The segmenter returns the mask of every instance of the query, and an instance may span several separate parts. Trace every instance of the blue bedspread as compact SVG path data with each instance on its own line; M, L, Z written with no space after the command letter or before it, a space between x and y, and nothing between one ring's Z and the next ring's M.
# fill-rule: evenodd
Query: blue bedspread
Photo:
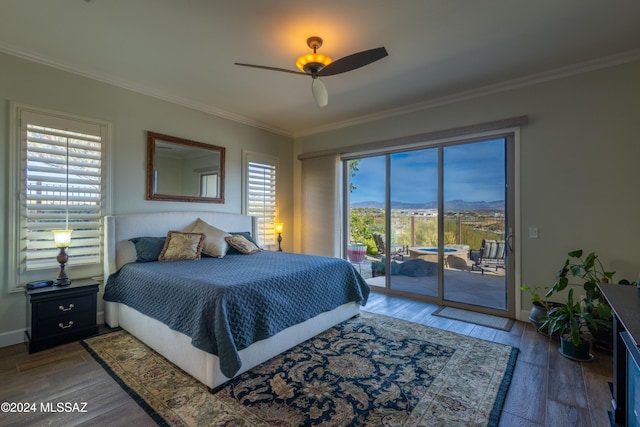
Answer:
M255 342L272 336L284 329L349 302L365 305L370 291L366 283L349 262L342 259L278 252L264 251L251 255L228 255L223 258L205 258L195 261L132 263L126 265L110 276L105 287L104 300L123 303L191 337L193 346L219 357L222 374L232 378L242 366L237 352Z

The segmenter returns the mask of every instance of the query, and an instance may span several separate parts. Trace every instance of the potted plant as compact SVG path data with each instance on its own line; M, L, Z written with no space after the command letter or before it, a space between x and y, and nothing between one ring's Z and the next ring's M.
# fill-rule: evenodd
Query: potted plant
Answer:
M615 272L606 272L596 253L591 252L583 258L583 250L576 250L568 253L569 257L557 274L556 281L547 293L546 297L563 290L568 286L570 277L578 277L584 280L583 287L585 294L584 302L586 311L595 319L604 321L589 325L590 331L596 344L600 347L610 349L613 345L612 315L610 306L602 294L598 286L599 283L607 283L611 281Z
M358 242L348 244L348 257L349 261L356 264L360 264L364 261L366 254L367 246L359 242Z
M548 332L540 329L543 322L542 318L547 315L548 311L552 308L562 306L564 303L549 301L545 295L541 294L541 290L545 291L549 288L532 287L525 285L521 285L520 290L529 292L531 295L532 305L529 316L529 319L532 325L539 331L546 334Z
M604 321L597 319L593 319L591 313L585 310L579 301L574 301L573 293L574 289L570 289L567 296L566 304L559 307L552 308L543 319L543 323L541 327L548 331L550 336L558 333L561 345L559 350L562 355L570 359L578 361L589 361L594 357L589 353L590 347L590 343L586 333L589 327L597 328L599 323Z

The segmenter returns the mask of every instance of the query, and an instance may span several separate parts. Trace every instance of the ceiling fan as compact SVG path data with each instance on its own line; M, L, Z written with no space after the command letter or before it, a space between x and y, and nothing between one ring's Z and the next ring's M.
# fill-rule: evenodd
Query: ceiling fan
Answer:
M307 45L313 50L313 54L306 54L299 57L296 63L297 68L301 71L285 69L281 68L236 62L235 65L285 72L301 75L308 75L312 77L312 92L317 104L321 107L328 105L328 95L326 87L319 77L330 76L354 70L374 62L388 56L387 50L383 47L376 48L355 53L334 61L330 58L316 52L321 47L323 42L322 38L315 36L307 38Z

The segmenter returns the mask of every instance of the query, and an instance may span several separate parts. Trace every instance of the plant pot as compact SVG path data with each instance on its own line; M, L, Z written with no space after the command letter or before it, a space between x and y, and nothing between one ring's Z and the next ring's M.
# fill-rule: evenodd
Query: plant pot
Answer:
M544 323L543 322L542 318L547 315L548 310L545 306L537 302L534 302L531 309L529 316L530 323L539 331L547 336L549 334L545 331L540 330L540 326ZM559 307L563 305L562 303L550 302L548 304L549 308Z
M612 323L607 327L600 327L600 326L596 329L588 328L592 336L592 344L594 348L600 350L609 352L613 352L613 335L612 318L607 320ZM599 319L599 317L594 314L594 319Z
M358 264L362 263L364 261L366 254L367 246L362 244L348 244L348 258L350 262Z
M590 342L586 340L581 340L578 346L575 346L569 337L561 337L560 342L559 352L564 356L572 360L585 362L590 361L594 358L589 352L590 348Z

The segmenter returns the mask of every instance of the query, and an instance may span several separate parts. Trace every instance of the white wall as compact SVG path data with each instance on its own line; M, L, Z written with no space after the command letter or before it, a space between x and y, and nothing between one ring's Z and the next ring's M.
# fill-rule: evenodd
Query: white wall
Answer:
M7 180L9 136L9 102L13 101L112 122L113 128L113 145L111 149L112 172L110 176L113 201L111 214L174 210L209 210L241 213L241 153L243 149L279 157L281 166L292 164L292 142L289 138L113 86L4 54L0 54L0 68L2 76L0 81L0 153L2 172L0 176L0 241L0 278L0 346L21 341L26 323L26 301L23 293L8 293L7 274L8 229L7 216L8 198L16 195L9 194ZM225 204L186 203L145 201L146 142L146 129L175 136L226 147ZM282 166L279 178L279 211L283 222L292 224L292 176L290 168ZM71 262L67 273L73 278L73 266ZM99 312L102 308L101 292L99 298ZM283 242L286 250L289 242Z
M640 111L640 61L621 65L428 109L379 121L295 139L295 155L328 149L459 127L528 114L529 124L522 127L521 134L520 202L521 227L516 238L521 238L521 283L544 286L551 285L568 252L580 248L598 253L607 269L617 272L614 279L636 280L640 271ZM527 230L531 225L539 228L539 239L529 239ZM299 212L300 186L295 185L295 212ZM300 162L296 160L295 175L299 184ZM527 294L521 308L527 311L530 305ZM304 227L304 219L297 217L297 226Z
M294 225L283 244L285 250L298 250L303 220L299 215L300 191L300 164L293 155L451 128L522 115L529 115L529 124L521 129L521 273L523 284L549 285L568 251L579 248L599 253L607 268L617 271L616 278L634 280L640 271L640 222L636 219L640 210L640 193L637 186L640 156L640 62L626 64L356 126L296 139L293 148L288 138L7 55L0 54L0 67L3 77L0 82L0 148L4 173L0 174L0 271L7 272L7 210L9 194L7 189L9 100L109 121L113 124L112 173L113 214L184 209L241 212L241 153L243 149L280 157L279 210L282 222ZM145 201L146 129L226 147L225 205ZM20 340L27 320L24 294L9 294L7 283L0 284L0 347ZM529 226L538 226L539 239L528 239L525 234Z

